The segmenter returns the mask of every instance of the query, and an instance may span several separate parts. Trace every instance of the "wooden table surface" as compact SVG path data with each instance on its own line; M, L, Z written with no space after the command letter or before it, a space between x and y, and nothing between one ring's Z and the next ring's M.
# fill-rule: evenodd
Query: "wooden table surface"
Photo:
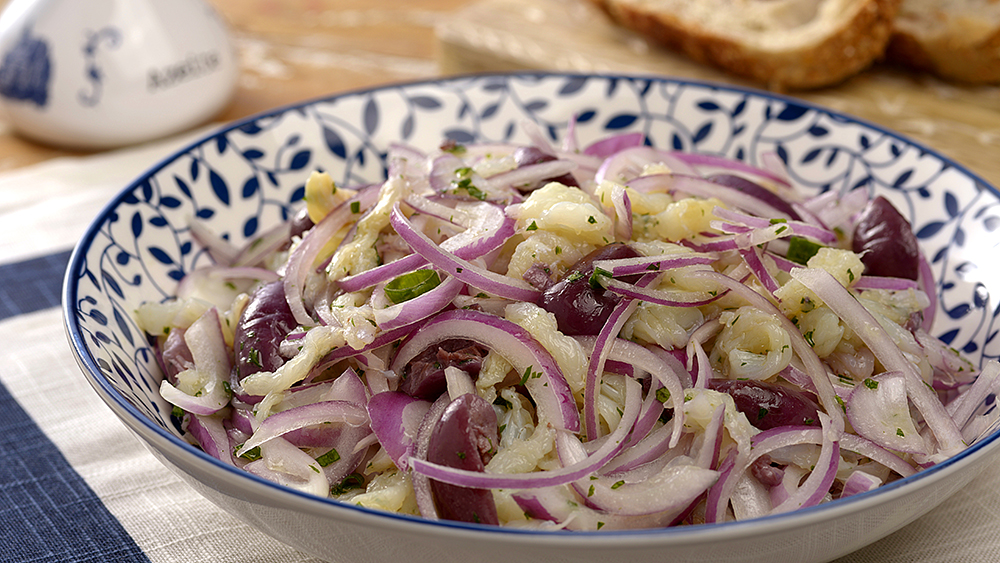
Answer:
M613 26L582 0L208 0L230 25L242 70L235 98L215 120L221 123L293 102L382 83L483 70L537 69L655 73L739 83L727 76L644 44L630 33ZM835 87L799 94L802 98L876 122L908 135L959 161L997 186L1000 181L1000 87L965 88L877 66ZM0 172L72 153L21 139L4 124L0 114Z

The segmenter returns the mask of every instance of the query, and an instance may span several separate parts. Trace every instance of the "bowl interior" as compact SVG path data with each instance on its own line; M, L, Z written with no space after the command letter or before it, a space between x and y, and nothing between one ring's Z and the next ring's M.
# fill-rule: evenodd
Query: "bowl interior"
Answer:
M68 334L85 374L130 426L141 425L207 462L212 459L182 441L170 419L171 406L158 395L160 373L146 336L138 328L132 313L141 302L168 299L184 274L210 261L207 253L192 241L189 225L194 219L237 244L287 218L304 191L304 183L312 170L327 170L340 185L381 181L385 174L385 153L392 142L431 148L448 139L459 141L530 141L520 123L532 120L555 144L562 140L573 115L580 144L610 134L640 130L658 147L722 155L758 164L766 153L778 154L797 183L810 193L864 188L887 197L909 218L937 280L938 312L932 332L979 364L1000 355L995 315L989 297L1000 293L1000 264L989 258L997 245L1000 216L997 192L963 167L890 131L799 101L757 91L648 77L539 74L475 76L389 86L332 97L282 109L232 125L167 158L122 191L96 219L74 253L66 277L64 303Z

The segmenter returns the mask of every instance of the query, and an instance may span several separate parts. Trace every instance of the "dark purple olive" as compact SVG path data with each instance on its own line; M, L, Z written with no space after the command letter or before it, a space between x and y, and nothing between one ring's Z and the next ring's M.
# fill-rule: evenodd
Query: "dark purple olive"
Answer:
M272 372L285 363L279 352L279 344L297 324L287 302L282 282L277 281L262 286L253 293L242 315L234 335L234 346L239 381L247 376L262 371Z
M307 208L302 208L290 219L290 237L301 236L307 231L312 228L314 224L308 213Z
M404 368L403 377L399 390L415 398L433 401L446 391L445 367L456 367L468 373L473 377L477 377L481 368L484 357L489 352L486 348L473 341L461 339L449 339L430 347L422 352Z
M546 162L556 160L554 156L545 153L533 146L523 146L517 148L513 154L513 157L518 167ZM526 192L539 187L549 182L558 182L564 185L572 187L580 187L573 174L568 173L558 177L548 178L532 186L518 188L523 192Z
M618 294L604 290L599 284L591 284L591 278L595 269L593 263L598 260L628 258L640 256L635 250L623 243L614 243L598 249L581 259L556 283L543 292L537 304L555 316L559 330L568 335L597 335L606 322L615 306L620 302L621 298ZM631 275L627 281L634 283L635 277Z
M727 393L733 398L737 410L745 414L749 422L758 429L763 430L786 425L801 425L814 426L818 425L818 406L814 400L803 392L772 383L752 380L712 380L709 385L711 389Z
M784 469L773 465L770 455L764 454L756 459L750 466L750 472L760 483L768 487L773 487L781 484L784 476Z
M866 268L865 273L870 275L896 277L917 280L919 275L920 255L917 241L910 224L889 201L882 196L878 196L871 201L862 212L853 232L853 251L861 255L861 259Z
M427 458L429 462L459 469L482 472L495 453L499 443L496 413L488 402L474 394L469 393L460 396L449 404L432 430L429 438ZM442 519L474 523L498 525L499 521L492 493L489 489L475 489L453 485L431 480L430 486L438 513Z
M759 200L785 214L790 218L794 220L801 220L801 217L788 202L770 190L750 180L737 175L727 174L719 174L708 177L711 182L735 189Z
M185 329L176 327L171 329L168 335L164 340L160 347L161 366L167 379L172 383L176 384L176 375L181 372L195 367L191 351L184 338Z

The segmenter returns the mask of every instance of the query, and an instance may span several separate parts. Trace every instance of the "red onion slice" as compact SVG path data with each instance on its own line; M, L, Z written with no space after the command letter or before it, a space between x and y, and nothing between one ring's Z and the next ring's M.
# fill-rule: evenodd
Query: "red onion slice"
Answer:
M577 170L578 163L568 160L558 159L533 164L529 164L504 172L489 176L486 180L491 190L503 192L536 185L549 178L558 178Z
M845 324L861 338L886 370L901 372L905 378L908 394L937 439L942 453L947 457L965 449L960 431L932 390L926 386L913 365L907 360L888 334L866 308L856 299L830 274L823 269L794 269L790 274L812 291L843 320Z
M740 249L739 253L751 271L764 288L773 295L778 289L779 285L764 263L763 258L763 251L757 246Z
M645 140L645 135L640 132L633 132L609 136L589 144L582 152L588 155L607 158L625 149L634 147L641 146Z
M788 233L810 238L826 244L832 244L837 242L837 235L828 229L799 221L787 220L779 224L788 228ZM713 214L723 220L755 229L763 229L775 224L769 218L749 215L717 206L713 210Z
M770 180L784 186L791 186L786 176L766 168L760 168L735 159L719 156L704 154L675 151L669 154L675 158L695 167L701 166L746 173ZM774 161L769 161L772 165Z
M197 415L192 414L188 422L187 429L206 453L230 465L236 465L233 456L233 448L228 434L223 426L222 421L216 417Z
M287 441L279 437L261 445L261 459L245 464L244 469L261 477L303 492L319 496L328 496L330 488L328 479L316 460L309 455Z
M197 375L197 379L204 382L197 395L192 396L180 390L165 379L160 383L160 394L165 400L191 413L201 415L210 415L216 413L227 405L230 397L224 386L229 382L232 362L222 331L218 311L213 307L196 320L184 333L184 339L190 351ZM178 378L183 378L183 373L179 373Z
M399 391L389 391L373 395L367 405L372 430L382 447L400 470L404 471L408 470L408 458L415 447L418 429L431 406L430 402L417 399Z
M830 420L826 414L821 412L818 416L820 420L822 440L820 453L810 474L797 490L785 500L773 508L772 513L777 514L788 512L819 504L823 500L833 484L840 460L839 432L831 427Z
M679 252L675 254L668 254L627 258L595 260L593 264L595 268L599 268L610 272L615 276L624 276L649 273L651 271L660 271L696 265L712 265L719 257L705 254L686 252Z
M856 433L883 447L896 451L914 454L925 455L929 453L927 444L917 429L910 415L907 394L907 386L903 375L897 372L886 372L867 379L855 387L846 402L846 414Z
M750 213L759 217L792 219L790 215L765 201L734 188L713 182L699 176L692 176L676 174L660 174L640 177L629 181L627 186L644 193L655 192L681 193L706 199L714 197L729 205Z
M233 265L236 258L240 253L239 249L227 240L212 231L201 221L192 221L190 228L191 235L196 243L207 250L214 263L224 266L229 266Z
M589 456L578 462L558 469L517 474L502 474L467 471L430 463L421 459L413 459L411 465L414 471L427 477L456 485L473 488L504 489L525 489L549 487L573 482L595 472L623 449L625 441L639 415L641 404L641 385L632 379L626 379L626 399L621 420L616 428L606 439L602 446Z
M801 360L825 411L833 418L835 427L843 429L843 412L840 406L824 365L798 329L774 304L739 281L714 271L699 271L686 273L690 278L699 279L724 287L741 297L751 305L770 314L781 323L784 330L788 333L793 351Z
M368 188L360 191L352 198L340 204L310 230L289 257L284 274L284 286L287 300L296 322L305 327L311 327L317 324L305 309L303 301L303 291L308 276L313 267L319 253L331 238L345 225L358 219L361 211L366 210L374 204L379 195L379 189Z
M411 247L414 251L448 274L470 285L488 293L518 301L535 302L541 293L522 280L495 273L471 263L443 249L414 227L410 221L400 210L398 204L393 207L390 217L390 221L394 229Z
M882 480L878 477L860 470L855 470L844 482L843 489L839 498L844 498L872 490L878 487L882 484Z
M390 330L409 325L424 319L446 308L462 290L465 284L456 278L448 277L439 285L427 292L409 300L383 308L375 308L374 313L376 324L383 330Z
M239 455L248 450L282 436L290 432L310 426L332 424L343 424L356 427L367 424L369 420L367 412L363 406L345 401L334 400L314 403L271 414L258 427L250 439L235 454Z
M600 392L602 378L604 371L604 366L613 345L624 324L638 305L638 301L624 297L619 303L614 306L610 315L594 341L593 349L588 366L584 389L584 424L585 434L590 441L600 437L600 428L597 413L597 398ZM658 274L646 274L635 284L640 287L644 287L652 283L656 278Z
M523 382L538 405L540 416L558 428L576 432L580 427L580 420L573 394L560 369L551 355L527 330L506 319L471 309L456 309L443 312L429 319L400 346L389 369L402 374L404 366L429 346L448 339L469 339L497 352L509 362L517 372L527 374Z

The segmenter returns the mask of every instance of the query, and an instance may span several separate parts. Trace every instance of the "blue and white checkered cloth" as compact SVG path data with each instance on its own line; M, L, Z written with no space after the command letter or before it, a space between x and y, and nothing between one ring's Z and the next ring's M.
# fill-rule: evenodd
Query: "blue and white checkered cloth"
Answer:
M148 146L92 157L62 159L0 175L0 457L0 562L62 563L105 562L296 562L317 561L252 529L205 500L162 465L126 429L92 391L73 360L62 328L59 304L61 279L71 248L100 208L128 181L185 141L175 139ZM874 545L842 559L837 563L997 563L1000 559L1000 463L932 513Z

